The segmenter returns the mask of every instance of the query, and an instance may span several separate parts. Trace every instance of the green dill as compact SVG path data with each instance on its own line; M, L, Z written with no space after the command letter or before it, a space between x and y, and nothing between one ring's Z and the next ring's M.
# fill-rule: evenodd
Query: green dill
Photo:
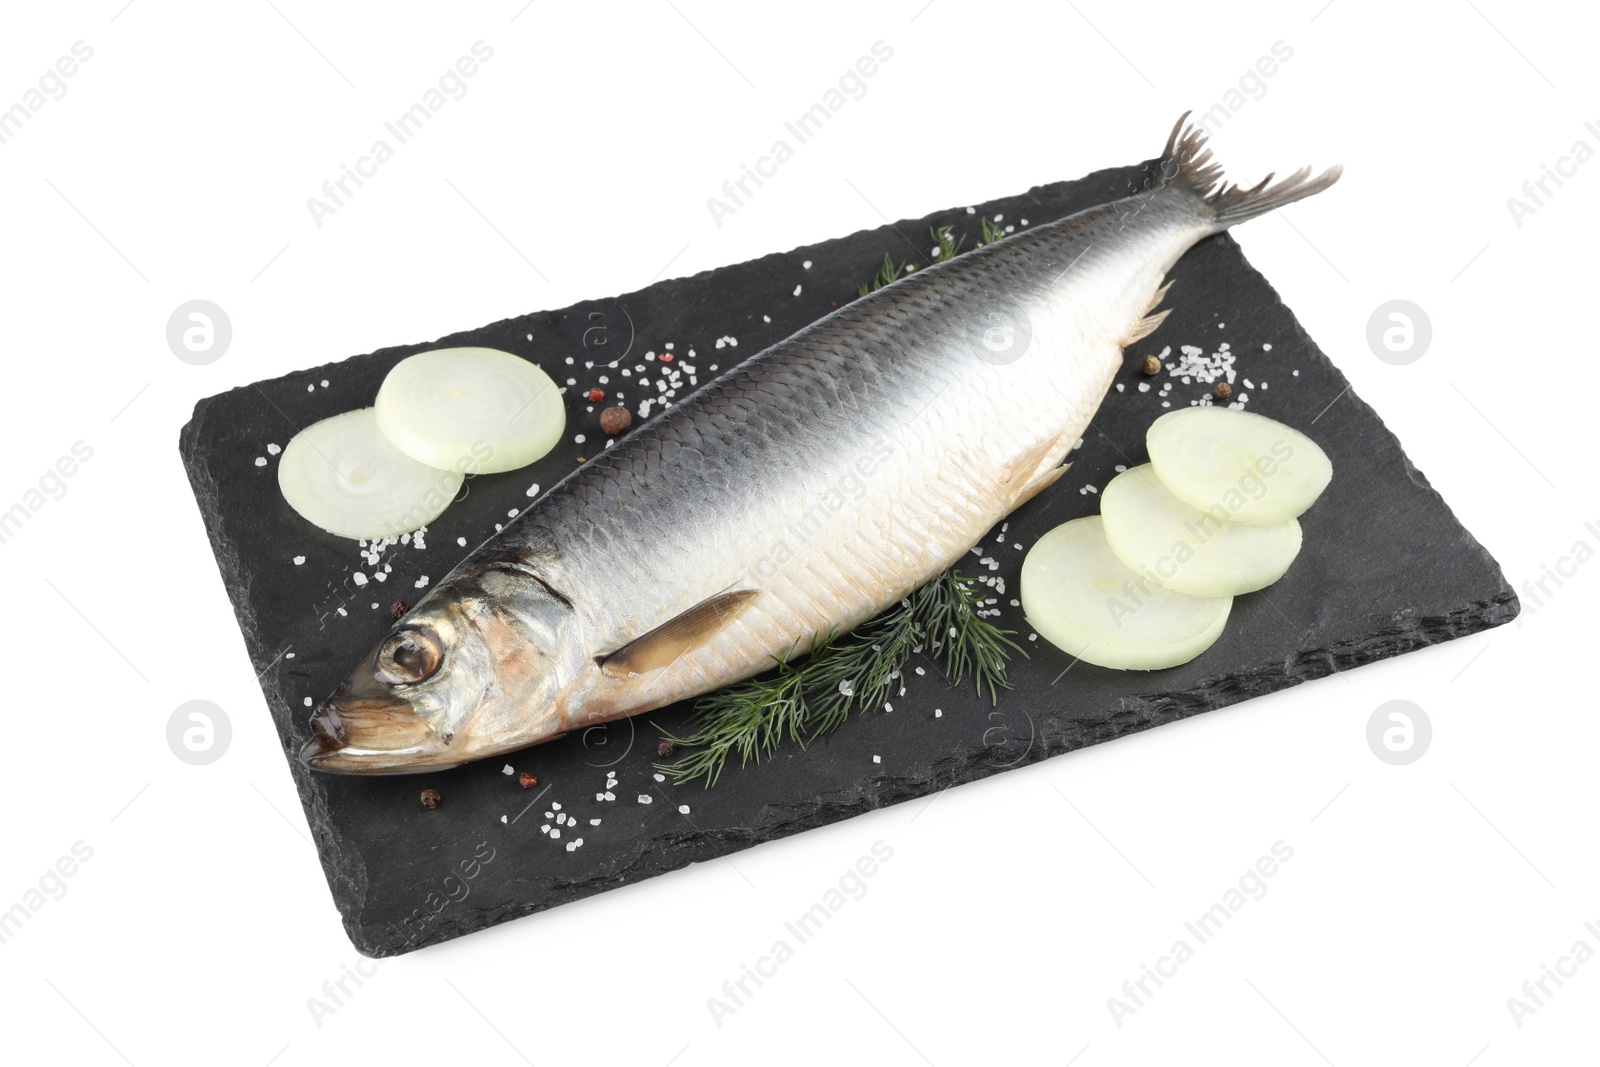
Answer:
M883 263L871 281L861 283L858 289L858 296L865 296L870 292L888 285L898 279L905 271L907 264L905 260L897 265L888 253L885 253Z
M986 245L994 244L1006 236L1003 228L992 222L987 216L981 218L981 244Z
M702 778L707 787L714 785L732 755L742 764L769 758L785 740L802 746L844 724L852 714L887 703L904 687L902 679L915 657L924 656L954 684L972 676L977 691L996 703L1000 689L1009 687L1005 669L1010 653L1023 651L1011 638L1014 631L1000 629L978 613L984 597L952 567L849 635L814 639L803 658L777 657L774 671L701 697L684 736L666 735L664 739L692 750L673 762L657 766L679 783Z
M947 225L930 230L937 245L937 251L934 258L936 262L943 262L953 258L959 254L966 239L964 234L957 239L953 234L953 228Z

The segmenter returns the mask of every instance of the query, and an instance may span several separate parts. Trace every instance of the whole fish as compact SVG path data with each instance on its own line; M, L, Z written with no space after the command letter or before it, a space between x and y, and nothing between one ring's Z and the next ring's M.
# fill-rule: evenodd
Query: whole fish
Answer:
M461 563L400 621L314 715L301 759L319 770L352 773L403 773L447 768L667 705L748 678L820 637L860 625L952 564L1007 514L1054 482L1122 365L1122 348L1158 327L1164 276L1191 245L1230 226L1326 189L1339 178L1338 166L1313 178L1309 169L1247 189L1225 184L1199 130L1182 117L1139 192L919 270L836 311L730 370L575 471Z

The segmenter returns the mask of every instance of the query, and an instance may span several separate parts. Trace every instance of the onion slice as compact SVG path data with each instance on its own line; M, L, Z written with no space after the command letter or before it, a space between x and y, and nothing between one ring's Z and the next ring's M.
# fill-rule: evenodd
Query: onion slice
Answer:
M1020 597L1026 618L1038 633L1066 652L1088 662L1115 669L1155 670L1183 664L1208 649L1223 631L1232 605L1232 597L1196 597L1159 587L1121 562L1107 543L1100 515L1071 521L1050 531L1029 550L1021 570Z
M324 419L299 432L284 448L278 467L278 484L287 503L306 520L335 535L357 540L397 536L428 524L452 501L463 483L462 472L440 470L412 459L394 446L380 428L373 408L365 408Z
M1242 410L1213 407L1193 407L1163 414L1147 431L1147 446L1155 475L1180 500L1219 519L1239 523L1268 525L1296 518L1314 502L1332 478L1332 465L1324 451L1305 435L1277 421Z
M1148 464L1130 469L1114 478L1102 492L1101 511L1106 539L1115 555L1130 568L1175 591L1201 597L1234 596L1263 588L1281 577L1299 552L1303 535L1296 519L1270 525L1249 525L1222 521L1183 502L1165 487Z
M566 422L565 406L558 385L534 363L498 349L470 347L442 349L419 353L402 360L387 375L376 398L377 423L398 449L418 461L440 469L471 473L496 473L524 467L548 453L562 437Z

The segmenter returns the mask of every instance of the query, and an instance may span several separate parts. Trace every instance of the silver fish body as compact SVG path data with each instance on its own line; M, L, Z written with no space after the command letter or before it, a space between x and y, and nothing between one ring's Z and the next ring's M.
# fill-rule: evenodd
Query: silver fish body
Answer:
M1179 123L1146 188L1133 196L1019 233L925 269L851 303L723 374L578 469L454 569L396 627L317 713L302 758L324 771L391 773L436 769L519 748L589 725L646 711L750 677L823 635L858 626L956 561L1009 512L1054 481L1122 365L1122 346L1155 328L1163 277L1188 247L1228 226L1325 188L1338 178L1337 168L1311 180L1305 170L1269 187L1213 189L1219 176L1200 133Z

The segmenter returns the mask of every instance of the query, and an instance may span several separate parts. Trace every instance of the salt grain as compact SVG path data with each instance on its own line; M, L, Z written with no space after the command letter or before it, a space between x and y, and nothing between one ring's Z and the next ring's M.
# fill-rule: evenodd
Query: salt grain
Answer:
M306 559L303 555L293 557L293 562L295 566L303 565Z
M653 799L649 794L639 794L637 798L638 804L647 805L652 803Z
M509 776L514 773L513 765L507 764L502 767L502 773Z
M265 467L267 464L267 460L263 457L256 457L253 464L258 467Z
M680 814L689 815L691 810L689 805L685 804L679 806L678 810Z

